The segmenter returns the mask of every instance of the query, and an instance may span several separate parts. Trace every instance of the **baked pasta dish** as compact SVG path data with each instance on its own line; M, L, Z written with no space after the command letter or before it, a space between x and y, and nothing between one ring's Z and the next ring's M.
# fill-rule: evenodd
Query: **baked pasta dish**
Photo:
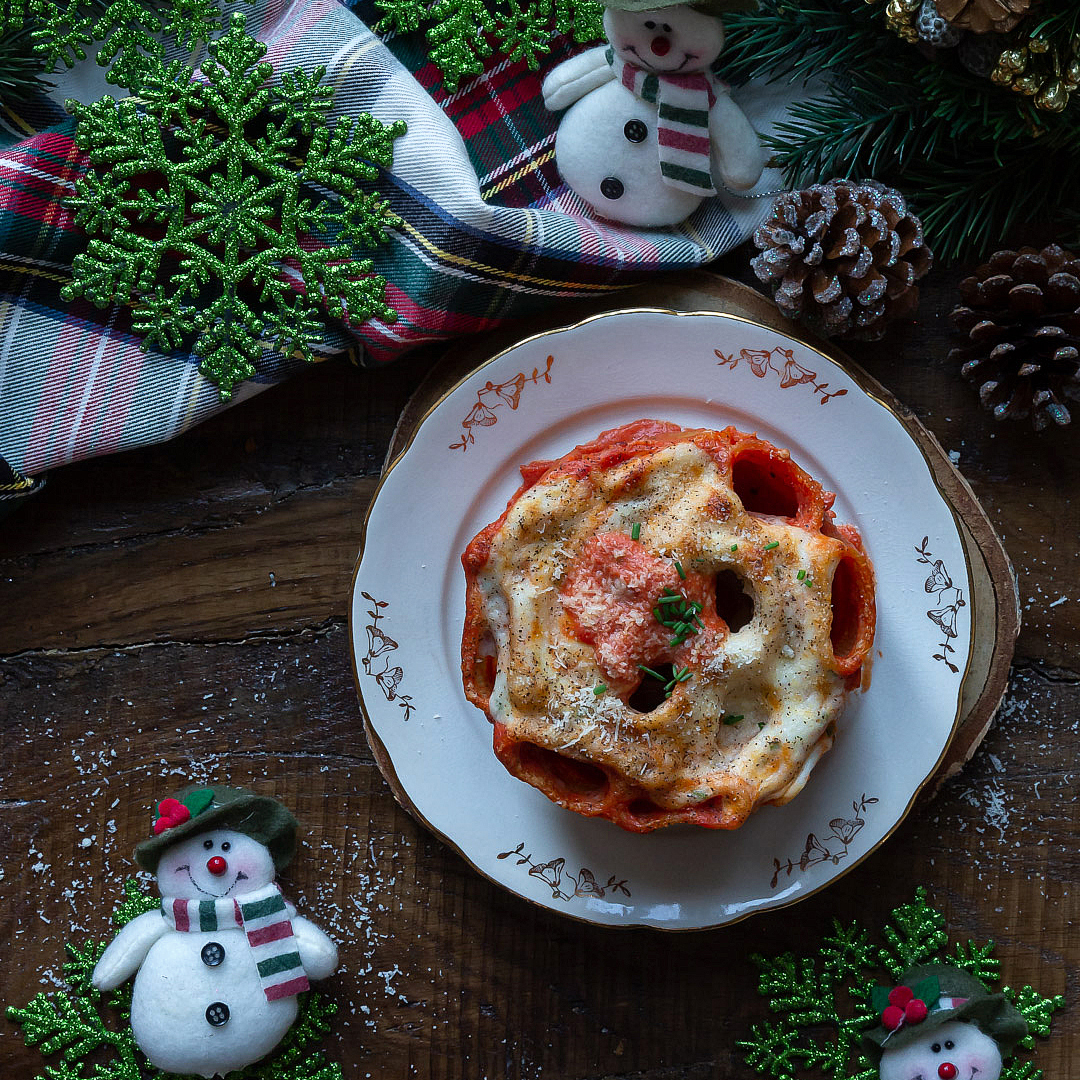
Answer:
M493 722L495 754L509 771L568 809L642 833L681 821L712 828L737 828L761 803L784 804L796 795L831 744L847 691L859 686L876 627L873 571L854 526L834 523L833 495L791 460L788 452L738 430L683 429L672 423L644 419L604 433L557 459L522 466L523 483L502 515L472 539L462 557L468 583L461 665L466 695Z

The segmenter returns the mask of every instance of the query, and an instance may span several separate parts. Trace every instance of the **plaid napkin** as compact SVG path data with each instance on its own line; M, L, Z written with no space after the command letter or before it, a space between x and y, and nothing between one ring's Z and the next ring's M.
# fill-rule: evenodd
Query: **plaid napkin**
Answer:
M560 181L553 162L557 115L547 112L540 98L542 75L582 46L558 38L541 72L493 54L486 71L449 94L427 58L421 33L380 40L367 26L379 16L370 0L351 10L332 0L258 0L248 11L248 30L264 42L277 72L327 65L326 81L335 91L333 116L368 111L384 122L405 119L409 132L396 141L394 166L378 185L404 223L372 256L400 319L391 325L373 319L353 332L331 325L322 352L379 365L424 342L481 331L569 298L608 295L655 272L696 266L713 259L747 238L769 210L770 199L746 199L721 193L679 226L646 232L601 221ZM89 87L62 78L58 90L17 114L8 109L0 119L0 291L3 308L0 350L0 463L30 491L32 478L59 464L168 439L226 407L189 352L142 351L124 304L98 309L83 300L67 303L59 295L86 240L62 204L87 166L74 141L74 123L58 103L68 95L90 100L111 91L94 70ZM782 116L787 100L787 88L747 87L739 101L760 131ZM265 350L255 378L237 387L230 405L287 378L304 362ZM780 187L775 173L766 173L759 190Z

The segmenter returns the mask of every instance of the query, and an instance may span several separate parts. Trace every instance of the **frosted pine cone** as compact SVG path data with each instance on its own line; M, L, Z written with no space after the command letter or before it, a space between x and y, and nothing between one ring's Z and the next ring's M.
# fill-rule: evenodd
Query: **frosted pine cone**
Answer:
M827 335L870 340L879 340L892 320L912 316L918 304L918 282L930 268L933 256L924 243L921 222L908 211L902 194L877 183L834 180L777 198L771 217L755 231L753 241L761 251L750 263L759 280L772 286L774 299L785 316L805 319Z
M1033 248L998 251L959 286L964 303L951 311L951 322L966 334L969 344L949 351L949 359L962 361L961 374L980 385L981 403L998 419L1031 417L1036 431L1051 424L1066 425L1072 420L1065 399L1080 400L1080 256L1052 244L1040 251Z

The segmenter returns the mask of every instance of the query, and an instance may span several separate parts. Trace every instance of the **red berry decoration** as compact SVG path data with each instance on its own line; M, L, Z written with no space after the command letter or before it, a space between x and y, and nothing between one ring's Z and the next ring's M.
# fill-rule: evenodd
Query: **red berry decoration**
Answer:
M957 1077L958 1071L957 1067L950 1062L944 1062L938 1068L938 1076L943 1080L953 1080Z
M920 1023L926 1019L928 1012L927 1005L920 999L914 998L908 1002L904 1008L904 1018L907 1023L916 1024Z
M904 1011L900 1006L894 1005L889 1005L882 1013L881 1021L884 1028L890 1032L895 1030L900 1026L904 1019Z
M159 816L153 823L152 830L155 836L169 829L177 826L189 820L191 816L190 810L184 804L173 798L167 798L160 803L158 808Z
M895 988L889 993L888 1000L890 1004L904 1009L914 997L912 989L907 986L902 985Z

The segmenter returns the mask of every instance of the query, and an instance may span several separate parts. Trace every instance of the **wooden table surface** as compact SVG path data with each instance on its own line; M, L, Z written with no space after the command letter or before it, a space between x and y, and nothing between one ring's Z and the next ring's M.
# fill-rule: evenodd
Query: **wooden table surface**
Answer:
M846 877L798 906L715 931L675 935L587 926L534 907L486 882L396 805L364 739L349 663L346 606L361 525L401 408L439 356L435 350L374 372L325 363L167 444L59 469L41 494L0 524L0 945L4 956L1 1001L19 1004L57 983L65 941L104 937L152 804L189 780L249 785L280 797L301 819L306 843L283 879L288 894L342 944L342 971L324 986L341 1007L326 1046L349 1077L512 1080L694 1080L753 1077L734 1043L765 1015L750 954L813 947L835 916L876 927L922 883L957 939L996 939L1006 981L1070 999L1036 1058L1050 1080L1069 1077L1080 1047L1076 1002L1080 989L1080 807L1075 796L1080 734L1080 426L1044 434L994 423L945 357L958 272L934 271L924 288L919 323L851 353L919 416L957 461L999 531L1018 572L1024 621L1003 711L973 760L931 800L922 801L889 841ZM42 1060L8 1020L0 1020L0 1075L21 1080L42 1072ZM739 276L746 254L738 251L717 268Z

